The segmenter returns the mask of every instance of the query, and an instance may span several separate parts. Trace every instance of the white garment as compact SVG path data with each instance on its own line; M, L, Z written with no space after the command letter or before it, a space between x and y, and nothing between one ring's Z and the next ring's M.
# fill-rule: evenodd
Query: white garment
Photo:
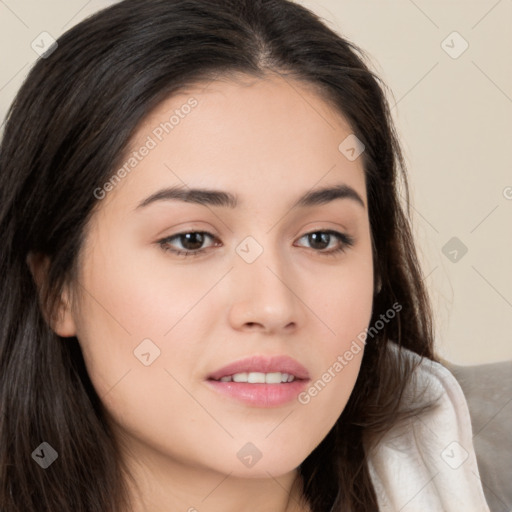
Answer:
M468 406L461 388L454 376L442 365L425 358L415 372L415 378L407 388L409 399L420 389L413 386L430 386L421 400L442 395L435 409L419 415L403 425L392 428L368 457L370 473L379 502L379 512L489 512L480 480L472 438L472 429ZM406 356L419 361L419 356L410 350L402 349ZM397 354L396 344L388 343Z

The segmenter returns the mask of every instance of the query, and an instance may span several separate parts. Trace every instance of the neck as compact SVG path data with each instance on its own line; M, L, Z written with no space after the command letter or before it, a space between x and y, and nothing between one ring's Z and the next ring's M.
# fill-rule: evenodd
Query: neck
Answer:
M194 467L174 461L169 461L169 457L159 453L149 458L132 457L125 464L134 478L129 480L130 495L133 505L133 512L167 512L172 511L195 512L276 512L310 512L302 496L302 480L297 469L282 475L274 476L267 472L266 476L249 478L237 476L231 472L226 474L204 467Z

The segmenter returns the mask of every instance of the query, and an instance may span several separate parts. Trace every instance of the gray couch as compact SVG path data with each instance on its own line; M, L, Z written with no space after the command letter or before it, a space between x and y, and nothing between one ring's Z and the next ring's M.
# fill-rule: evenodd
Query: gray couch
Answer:
M512 361L472 366L461 366L442 360L442 364L455 376L463 391L467 401L472 423L473 437L473 442L483 489L491 512L512 512Z

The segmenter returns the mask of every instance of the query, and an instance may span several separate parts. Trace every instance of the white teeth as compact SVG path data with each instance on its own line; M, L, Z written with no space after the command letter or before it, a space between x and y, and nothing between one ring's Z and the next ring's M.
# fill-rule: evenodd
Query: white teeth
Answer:
M250 383L265 383L265 375L264 373L256 372L249 372L248 375L247 382Z
M260 383L275 384L291 382L295 380L294 376L290 374L278 372L265 373L259 372L242 372L229 376L225 376L219 379L222 382L228 382L251 383Z
M265 376L264 374L265 382L265 383L269 384L276 384L281 383L281 373L279 372L275 372L271 373L267 373Z

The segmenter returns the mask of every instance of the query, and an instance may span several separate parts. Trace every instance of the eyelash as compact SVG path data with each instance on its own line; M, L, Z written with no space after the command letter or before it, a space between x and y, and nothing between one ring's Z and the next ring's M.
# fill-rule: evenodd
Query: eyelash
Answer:
M170 252L178 256L182 256L186 257L191 256L198 256L204 253L208 249L206 248L195 250L179 250L169 248L169 240L176 239L188 234L201 234L206 235L215 240L219 240L213 235L204 231L186 231L162 239L157 242L164 252ZM335 237L342 243L336 248L328 251L314 250L314 251L326 256L335 256L346 251L346 250L354 245L354 238L349 235L332 230L317 230L305 234L300 237L301 239L310 235L322 233L323 234L333 235Z

